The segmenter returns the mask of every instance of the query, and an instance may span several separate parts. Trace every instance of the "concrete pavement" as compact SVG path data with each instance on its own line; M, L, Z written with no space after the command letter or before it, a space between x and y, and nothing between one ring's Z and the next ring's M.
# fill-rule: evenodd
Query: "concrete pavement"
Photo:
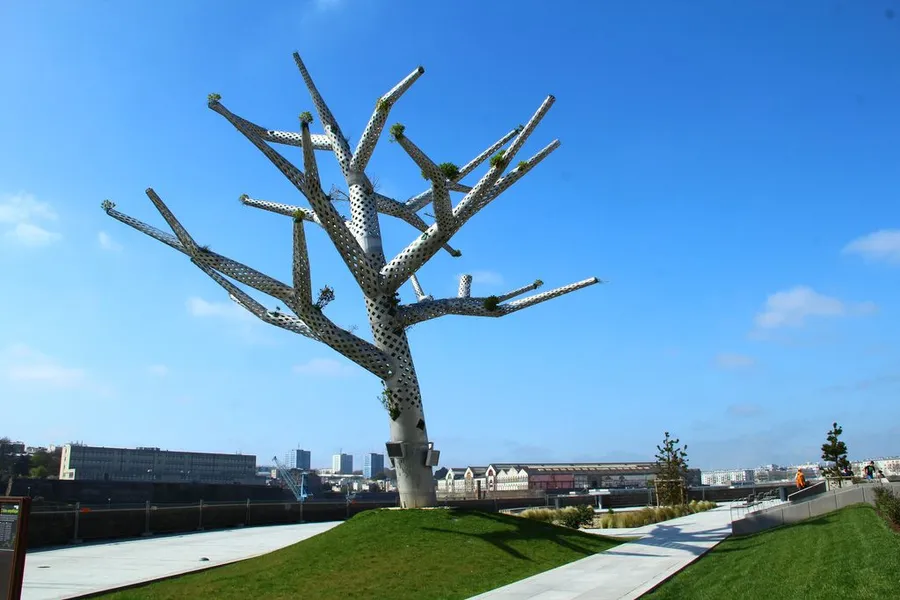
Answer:
M28 552L26 562L22 600L56 600L69 599L230 563L261 555L286 547L332 528L341 522L326 522L249 528L186 534L109 543L67 547L62 549Z
M621 537L640 537L640 539L620 545L605 552L587 557L474 597L473 599L506 600L630 600L638 598L688 565L731 534L730 505L723 505L711 510L639 528L616 530L586 530L592 533Z

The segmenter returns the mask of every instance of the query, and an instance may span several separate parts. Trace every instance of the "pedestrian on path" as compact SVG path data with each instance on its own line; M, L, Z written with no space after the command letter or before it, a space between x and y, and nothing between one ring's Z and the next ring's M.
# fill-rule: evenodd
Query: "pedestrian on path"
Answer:
M871 480L875 479L876 472L876 468L874 462L870 461L868 465L866 465L864 470L866 479Z
M802 467L798 467L797 473L795 479L798 490L804 489L807 485L804 473L803 472Z

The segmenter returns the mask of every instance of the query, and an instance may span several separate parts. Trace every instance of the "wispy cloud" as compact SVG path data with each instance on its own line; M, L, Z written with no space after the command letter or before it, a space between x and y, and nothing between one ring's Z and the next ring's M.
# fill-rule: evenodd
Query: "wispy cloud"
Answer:
M69 389L85 388L90 386L87 372L83 369L61 365L58 361L24 344L14 344L4 349L0 356L4 365L0 368L0 377L8 382L34 386Z
M58 233L49 230L35 223L45 221L58 221L58 216L48 203L37 201L34 196L30 194L21 193L16 195L7 195L0 198L0 228L4 238L23 246L36 247L45 246L57 241L63 237Z
M720 353L715 358L715 362L716 366L722 369L742 369L752 367L756 362L754 358L747 355L732 353Z
M118 243L113 240L110 235L103 231L98 232L98 243L101 248L108 251L120 251L122 248L121 244Z
M764 330L768 330L786 327L802 327L810 317L824 318L871 314L877 311L877 307L873 302L847 303L839 299L821 294L807 286L796 286L788 290L776 292L768 297L763 311L757 314L755 321L757 327Z
M852 254L860 256L869 261L880 261L895 265L900 265L900 229L889 230L885 229L871 233L856 239L845 246L842 251L845 254Z
M727 410L728 415L735 417L741 417L746 418L758 416L763 412L762 407L756 404L746 403L742 404L733 404L728 407Z
M164 377L168 375L170 371L166 365L160 364L155 364L147 367L147 370L149 373L158 377Z
M344 377L351 376L357 373L357 369L351 365L333 359L325 358L314 358L302 364L293 367L293 372L299 374L311 376L328 377Z
M472 281L473 285L480 285L492 287L504 284L504 279L502 275L496 272L488 270L483 270L481 271L475 271L471 273L473 279Z
M232 320L249 320L253 318L250 313L233 302L229 301L221 302L211 302L198 297L191 297L187 299L186 305L189 313L193 316L203 318L220 318Z

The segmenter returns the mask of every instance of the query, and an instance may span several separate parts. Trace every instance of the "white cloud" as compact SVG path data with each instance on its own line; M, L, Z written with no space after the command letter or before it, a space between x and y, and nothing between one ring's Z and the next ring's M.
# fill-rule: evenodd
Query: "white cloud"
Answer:
M473 279L472 281L473 285L477 285L496 286L504 284L504 279L502 275L496 272L486 270L484 271L475 271L471 273Z
M314 358L303 364L294 366L292 370L296 373L305 375L327 377L344 377L353 375L357 372L353 366L333 359L323 358Z
M756 325L762 329L774 329L782 327L798 327L803 326L809 317L838 317L850 314L870 314L877 311L877 306L871 302L848 304L836 298L817 293L811 288L807 286L796 286L791 289L774 293L768 297L763 311L756 315Z
M726 369L738 369L750 367L756 363L755 359L749 356L735 353L719 353L715 359L716 364L719 368Z
M10 382L35 384L61 388L82 388L88 385L87 373L82 369L63 366L51 358L23 344L17 344L8 347L2 352L3 365L0 369L0 377Z
M57 233L49 231L39 226L28 223L19 223L13 229L6 231L4 235L6 238L25 246L34 247L38 247L48 245L61 239L61 235Z
M846 254L855 254L871 261L883 261L891 264L900 265L900 229L893 230L880 230L856 239L843 248L842 252Z
M98 232L98 243L101 248L108 251L118 251L122 249L121 245L113 240L110 235L103 231Z
M250 313L232 301L224 302L210 302L198 297L190 297L187 301L187 308L190 314L194 316L204 318L208 317L238 320L246 320L252 317Z
M35 247L48 245L61 239L61 234L50 231L36 224L35 221L56 221L58 216L48 203L37 201L32 195L21 193L13 196L4 196L0 201L0 226L2 226L4 238L25 246Z
M153 365L149 365L147 369L150 374L160 377L164 377L168 375L169 369L166 365L160 364Z

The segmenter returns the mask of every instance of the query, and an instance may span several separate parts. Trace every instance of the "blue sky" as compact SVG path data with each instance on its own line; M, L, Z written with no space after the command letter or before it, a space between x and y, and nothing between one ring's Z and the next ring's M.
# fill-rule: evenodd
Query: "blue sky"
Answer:
M747 2L555 2L436 3L318 0L262 11L246 3L4 3L0 9L0 81L0 270L0 392L3 398L2 434L41 444L80 440L93 444L254 453L262 460L301 444L321 467L339 450L356 454L382 449L389 430L377 380L326 347L254 320L183 256L104 215L99 202L109 197L121 211L160 227L166 226L142 191L152 185L200 243L289 282L291 233L288 219L239 205L239 194L292 203L305 202L263 156L206 104L206 94L217 91L233 112L269 128L295 130L297 113L313 108L290 54L299 51L346 134L357 141L377 98L421 63L427 70L390 115L435 160L463 163L531 114L549 92L558 100L523 151L528 156L558 136L562 148L465 226L452 242L464 256L437 255L419 274L427 294L453 296L460 273L474 273L473 295L501 293L540 278L550 288L596 275L610 281L500 319L447 317L418 325L410 332L432 437L446 466L511 461L650 459L665 429L688 443L693 465L708 468L815 459L831 421L843 423L852 458L900 453L900 209L897 174L900 170L900 17L900 3ZM338 298L327 309L334 322L368 333L360 294L322 231L309 231L314 287L334 286ZM421 175L401 148L383 138L369 167L384 193L403 199L424 190ZM417 234L405 224L386 217L382 220L387 254L395 254ZM342 182L330 156L319 154L324 188Z

